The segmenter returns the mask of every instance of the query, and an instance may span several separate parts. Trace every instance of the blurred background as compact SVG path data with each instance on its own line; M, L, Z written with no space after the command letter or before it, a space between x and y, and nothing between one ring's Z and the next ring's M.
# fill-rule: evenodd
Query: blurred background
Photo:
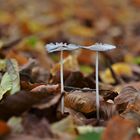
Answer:
M22 40L26 39L30 37L29 44L34 44L38 39L44 44L52 42L61 42L74 43L84 45L90 45L97 42L113 44L119 48L115 52L110 54L110 59L114 59L114 61L120 61L124 60L127 61L131 61L132 57L140 55L140 0L116 0L118 1L110 0L81 0L79 1L73 0L13 0L0 0L0 48L5 47L14 46ZM82 63L91 64L93 59L89 51L81 51L80 54L81 54L78 60ZM13 57L15 55L9 53L5 56L9 57Z

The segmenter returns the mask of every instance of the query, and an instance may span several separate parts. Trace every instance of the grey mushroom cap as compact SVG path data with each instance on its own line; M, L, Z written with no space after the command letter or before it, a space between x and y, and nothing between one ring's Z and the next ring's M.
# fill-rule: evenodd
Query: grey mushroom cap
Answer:
M108 51L116 48L116 46L108 44L105 44L97 43L88 47L82 47L82 48L91 50L96 51Z
M64 43L60 42L62 43L58 43L54 44L52 43L46 45L45 47L49 53L53 52L60 51L64 50L69 51L77 49L81 48L80 47L80 46L72 44L68 44Z

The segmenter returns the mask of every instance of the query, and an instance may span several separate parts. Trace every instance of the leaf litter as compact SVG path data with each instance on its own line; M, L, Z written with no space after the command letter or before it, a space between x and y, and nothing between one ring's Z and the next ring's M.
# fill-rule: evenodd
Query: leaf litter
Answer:
M33 140L85 140L95 139L104 140L117 140L115 139L139 140L140 136L138 132L140 125L140 107L139 103L140 85L140 75L139 56L140 52L139 35L139 26L140 21L139 14L139 0L123 1L104 0L98 1L91 0L78 2L73 0L69 1L60 0L46 1L30 0L14 1L2 0L0 7L0 97L0 139L11 140ZM101 119L97 120L96 115L97 111L96 104L95 57L95 53L84 49L80 49L70 52L64 52L64 92L60 94L61 89L60 78L60 64L58 61L59 51L49 55L44 46L52 42L65 42L68 44L77 44L81 46L90 46L98 42L103 42L103 44L114 44L118 48L112 52L100 53L99 62L99 88L100 106L99 111ZM61 114L60 101L64 97L64 114Z

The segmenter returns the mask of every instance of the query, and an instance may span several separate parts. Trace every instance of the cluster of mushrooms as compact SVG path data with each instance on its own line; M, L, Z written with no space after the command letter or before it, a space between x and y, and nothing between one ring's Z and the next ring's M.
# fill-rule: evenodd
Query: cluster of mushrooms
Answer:
M100 104L99 99L99 80L98 71L99 59L98 52L103 51L101 52L106 51L108 51L116 48L116 46L107 44L96 43L96 44L89 46L82 46L73 44L61 43L55 43L57 44L50 43L45 46L48 52L50 53L54 52L59 51L61 52L60 61L60 73L61 89L61 93L65 92L64 91L64 87L63 72L63 51L70 51L78 49L87 49L93 51L97 52L96 53L96 70L95 72L96 76L95 74L96 80L96 100L97 116L97 120L101 119L100 118L99 113ZM63 115L64 111L64 96L61 100L61 112Z

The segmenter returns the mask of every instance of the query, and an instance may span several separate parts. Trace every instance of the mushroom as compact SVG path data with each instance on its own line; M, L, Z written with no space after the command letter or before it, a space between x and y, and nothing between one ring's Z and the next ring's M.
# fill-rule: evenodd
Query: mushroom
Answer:
M72 44L68 44L64 43L60 42L62 43L57 43L55 44L51 43L46 45L45 47L48 51L50 53L54 52L59 51L61 52L60 57L60 74L61 88L61 93L65 92L64 91L64 86L63 71L63 52L64 50L69 51L70 51L80 48L80 46ZM64 97L62 97L61 102L61 112L63 115L64 111Z
M97 114L97 120L101 119L100 118L99 110L100 106L99 97L99 76L98 72L99 58L98 52L103 51L101 52L106 51L108 51L116 48L116 46L107 44L97 43L88 47L84 47L84 46L81 48L88 49L94 51L96 51L96 71L95 72L96 76L95 74L96 80L96 100Z

